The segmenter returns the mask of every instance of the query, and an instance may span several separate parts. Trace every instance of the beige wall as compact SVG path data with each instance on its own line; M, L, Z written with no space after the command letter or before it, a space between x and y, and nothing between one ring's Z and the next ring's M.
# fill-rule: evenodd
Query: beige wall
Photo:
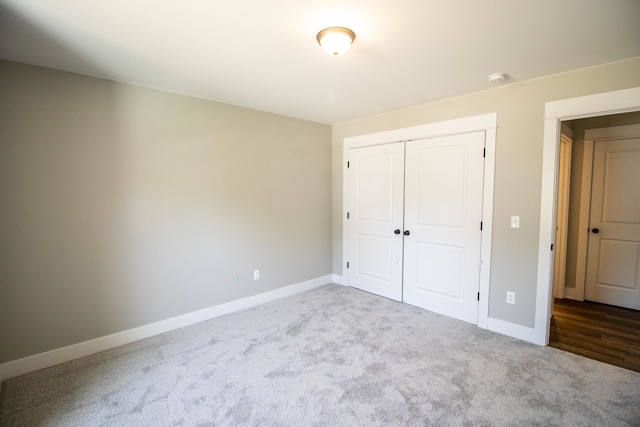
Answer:
M0 363L136 327L310 279L331 274L331 126L324 125L120 83L0 60ZM261 280L253 281L252 270L260 268Z
M579 230L579 222L582 184L582 173L584 145L583 143L585 130L597 128L635 124L640 124L640 112L627 113L584 119L574 120L567 122L573 132L573 136L571 166L570 189L569 215L567 239L567 256L565 282L566 286L572 288L576 287L577 250Z
M109 334L332 273L342 275L342 140L346 137L492 112L498 113L494 223L490 316L529 327L534 325L544 102L640 85L640 58L517 84L333 126L332 146L329 126L105 80L0 60L0 317L0 363ZM521 229L509 229L509 216L521 215ZM517 305L505 304L506 290L517 292ZM261 269L261 281L252 281L252 270Z
M540 208L544 107L546 102L608 91L640 86L640 58L629 60L511 85L351 122L333 125L333 272L339 275L343 275L342 252L342 144L344 138L393 129L494 112L498 113L492 254L489 311L490 317L528 327L534 326ZM509 220L512 215L520 215L520 229L511 229ZM506 291L516 291L516 305L506 304Z

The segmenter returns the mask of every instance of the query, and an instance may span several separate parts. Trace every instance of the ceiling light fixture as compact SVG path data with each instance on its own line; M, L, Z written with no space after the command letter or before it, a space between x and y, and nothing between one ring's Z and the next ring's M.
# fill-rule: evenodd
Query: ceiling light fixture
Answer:
M336 56L344 54L350 47L355 38L355 33L350 29L342 27L330 27L322 30L317 34L317 40L318 42L325 52L331 55Z
M505 73L493 73L488 76L488 80L490 84L491 83L496 84L501 83L506 80L507 76Z

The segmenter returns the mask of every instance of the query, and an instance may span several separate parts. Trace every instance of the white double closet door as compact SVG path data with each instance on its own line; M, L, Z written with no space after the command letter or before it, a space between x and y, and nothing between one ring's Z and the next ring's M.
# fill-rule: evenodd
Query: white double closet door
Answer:
M480 278L481 241L485 132L474 132L465 134L394 143L349 150L348 186L347 255L348 262L347 281L350 286L476 324L478 320L478 297Z

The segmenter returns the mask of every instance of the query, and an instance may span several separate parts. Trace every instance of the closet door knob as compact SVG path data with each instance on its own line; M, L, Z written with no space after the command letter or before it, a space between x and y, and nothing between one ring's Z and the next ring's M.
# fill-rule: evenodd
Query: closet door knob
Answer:
M397 229L393 232L397 235L399 235L401 232L401 230Z
M405 230L404 233L405 236L409 236L410 235L410 231L409 230Z
M590 231L593 231L591 232L595 234L599 233L599 229L598 228L594 228Z

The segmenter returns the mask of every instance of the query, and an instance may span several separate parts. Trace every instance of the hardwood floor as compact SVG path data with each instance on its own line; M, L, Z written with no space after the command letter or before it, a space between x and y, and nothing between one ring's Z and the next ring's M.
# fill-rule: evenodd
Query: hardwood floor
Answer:
M590 302L581 302L565 299L561 300L556 299L554 305L553 316L551 321L550 346L635 371L640 373L640 311L621 308Z

